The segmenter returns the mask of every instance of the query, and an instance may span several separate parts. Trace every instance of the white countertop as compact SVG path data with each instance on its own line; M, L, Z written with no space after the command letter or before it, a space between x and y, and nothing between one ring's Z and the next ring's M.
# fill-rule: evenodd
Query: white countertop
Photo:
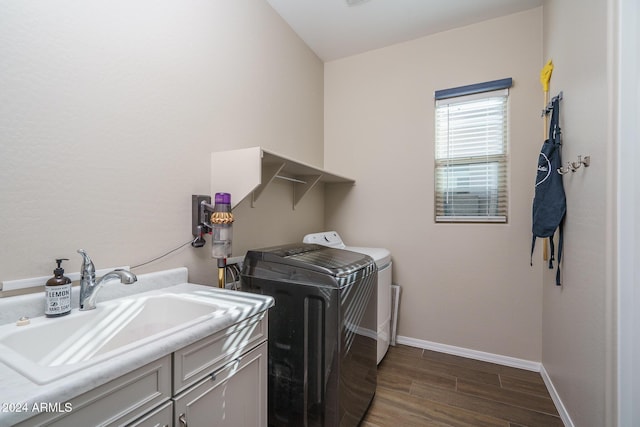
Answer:
M36 404L47 402L52 403L57 402L63 405L69 400L146 364L226 328L245 319L265 311L273 305L273 298L266 296L216 288L188 283L172 284L164 283L161 288L138 294L147 296L174 293L197 292L199 296L234 304L237 309L231 310L223 316L215 316L180 331L161 338L79 370L61 379L42 385L38 385L0 361L0 425L10 426L37 414L30 412L22 412L17 409L25 408L29 410ZM174 273L173 279L186 278L186 268L169 271ZM3 300L0 307L3 312L12 305ZM135 284L130 287L114 283L111 287L133 288ZM140 279L145 283L145 275L141 275ZM18 313L25 308L20 306ZM178 270L183 274L174 274ZM152 273L156 278L159 273ZM98 306L101 300L99 295ZM20 305L21 301L15 301Z

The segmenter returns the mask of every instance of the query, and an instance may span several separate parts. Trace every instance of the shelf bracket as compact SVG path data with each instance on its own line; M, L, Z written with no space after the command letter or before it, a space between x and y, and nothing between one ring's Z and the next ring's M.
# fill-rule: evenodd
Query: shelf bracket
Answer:
M293 207L294 211L297 205L308 192L312 188L313 188L322 177L321 173L320 175L306 175L297 177L304 183L296 182L293 183Z
M268 164L262 165L261 178L261 184L256 187L252 194L251 207L255 207L255 203L262 194L265 189L277 176L282 170L287 163L283 162L276 164Z

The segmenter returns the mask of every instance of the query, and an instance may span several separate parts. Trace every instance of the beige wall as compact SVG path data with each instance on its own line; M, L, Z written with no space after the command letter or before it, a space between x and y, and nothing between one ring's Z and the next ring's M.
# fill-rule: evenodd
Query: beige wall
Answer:
M564 92L564 99L561 104L564 161L575 161L578 155L591 155L591 167L565 176L564 182L567 199L567 211L565 233L565 255L563 261L563 285L560 289L553 285L553 278L546 275L544 280L542 361L576 427L613 425L612 411L607 402L611 398L609 365L614 353L612 304L614 289L611 268L615 255L612 242L614 235L613 211L615 204L613 161L613 91L611 87L612 76L608 68L611 63L609 9L613 2L596 0L558 0L544 3L544 58L553 60L555 66L551 82L551 93ZM567 25L577 22L581 25Z
M85 248L100 268L144 262L191 239L191 194L209 194L211 151L261 145L304 162L321 166L323 161L323 64L263 0L110 1L102 0L88 2L64 0L36 2L4 0L0 17L0 202L0 281L51 274L56 256L71 258L66 271L78 271L81 260L75 249ZM241 254L255 244L276 244L322 227L323 190L319 189L308 196L294 213L291 208L290 186L277 185L271 188L254 210L246 202L237 207L235 254ZM185 248L165 260L137 270L141 272L185 265L190 268L192 282L214 282L215 270L208 246L204 249ZM284 219L288 228L273 227L274 219Z
M325 167L354 177L357 183L352 189L327 193L326 219L328 228L338 230L350 245L387 247L391 250L394 262L394 280L403 287L398 333L402 336L535 361L541 358L542 262L538 253L533 268L529 265L531 206L535 168L543 131L540 115L543 97L538 77L542 61L542 8L537 9L445 32L325 64ZM514 85L510 92L510 204L508 224L435 224L433 211L434 187L434 90L498 79L512 76Z

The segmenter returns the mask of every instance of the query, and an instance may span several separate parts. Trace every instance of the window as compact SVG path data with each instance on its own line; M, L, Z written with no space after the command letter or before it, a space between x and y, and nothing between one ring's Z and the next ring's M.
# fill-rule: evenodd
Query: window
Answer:
M436 92L435 137L435 222L507 222L508 200L507 187L507 109L508 89L511 85L511 78L497 81Z

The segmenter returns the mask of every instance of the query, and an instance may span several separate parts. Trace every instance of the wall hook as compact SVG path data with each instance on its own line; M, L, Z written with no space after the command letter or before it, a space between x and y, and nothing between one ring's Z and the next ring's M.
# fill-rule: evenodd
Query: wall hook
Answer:
M550 113L553 109L553 103L556 99L557 100L559 101L563 99L563 93L561 90L558 95L552 98L551 100L542 111L541 116L542 117L543 117Z
M586 156L583 160L581 155L578 155L578 161L576 162L572 162L571 164L572 168L572 172L578 169L583 165L587 168L590 164L590 156Z
M590 164L590 156L585 156L583 159L581 155L578 155L578 160L575 162L567 162L565 167L558 168L557 171L559 174L564 175L571 171L572 172L576 172L579 168L583 166L588 167Z

